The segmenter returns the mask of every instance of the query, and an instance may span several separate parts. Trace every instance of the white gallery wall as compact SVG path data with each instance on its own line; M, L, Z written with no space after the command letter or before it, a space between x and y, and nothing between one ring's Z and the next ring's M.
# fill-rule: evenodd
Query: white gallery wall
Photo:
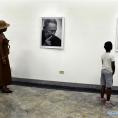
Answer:
M9 0L0 0L0 19L3 19L10 23L11 25L5 33L6 37L10 40L11 49L10 58L12 73L13 77L43 80L55 81L66 82L83 83L88 84L99 84L101 65L101 55L104 51L103 45L105 41L112 41L114 47L112 52L114 53L116 60L116 72L114 76L114 86L118 86L118 52L115 52L116 30L116 20L118 17L118 1L114 0ZM64 42L64 50L54 49L48 49L40 48L41 28L41 17L64 17L65 21ZM60 74L59 71L64 71L64 74Z

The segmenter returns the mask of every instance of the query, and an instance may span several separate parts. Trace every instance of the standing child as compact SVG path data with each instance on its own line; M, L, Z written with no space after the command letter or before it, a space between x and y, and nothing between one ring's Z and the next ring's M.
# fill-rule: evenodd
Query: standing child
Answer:
M111 101L110 100L111 95L112 91L113 77L115 70L115 61L114 57L111 53L112 47L112 43L110 41L106 41L108 42L105 42L104 47L106 51L102 56L101 59L102 59L102 63L101 76L101 101L105 101L104 95L106 92L106 99L105 106L111 107L112 105Z

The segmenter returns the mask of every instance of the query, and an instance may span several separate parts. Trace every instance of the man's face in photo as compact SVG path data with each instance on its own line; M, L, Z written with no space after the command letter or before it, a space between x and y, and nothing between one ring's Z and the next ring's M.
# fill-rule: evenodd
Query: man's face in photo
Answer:
M45 37L47 38L51 36L55 35L57 29L57 25L54 23L50 23L52 22L48 23L47 27L45 29Z

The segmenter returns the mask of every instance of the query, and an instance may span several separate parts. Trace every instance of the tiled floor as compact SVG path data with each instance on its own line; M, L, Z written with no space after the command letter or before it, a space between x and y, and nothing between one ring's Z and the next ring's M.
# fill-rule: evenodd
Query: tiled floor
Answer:
M6 94L0 93L0 118L118 118L118 114L116 114L118 111L118 95L112 95L112 100L115 104L116 105L112 108L107 108L98 101L95 99L100 95L96 93L91 93L72 91L67 91L50 89L38 88L32 87L28 87L12 85L12 86L9 87L14 91L12 94ZM113 113L110 115L108 115L108 113Z

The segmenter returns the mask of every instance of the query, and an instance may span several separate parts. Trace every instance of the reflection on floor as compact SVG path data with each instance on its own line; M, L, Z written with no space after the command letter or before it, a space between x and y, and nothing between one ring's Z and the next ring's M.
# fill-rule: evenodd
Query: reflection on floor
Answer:
M118 118L118 113L117 115L118 107L118 95L112 95L112 99L113 101L116 105L112 108L107 108L103 105L101 105L99 101L96 100L96 97L100 95L96 93L91 93L72 91L67 91L50 89L38 88L32 87L28 87L12 85L12 86L9 87L14 91L12 94L6 94L0 93L0 118Z

